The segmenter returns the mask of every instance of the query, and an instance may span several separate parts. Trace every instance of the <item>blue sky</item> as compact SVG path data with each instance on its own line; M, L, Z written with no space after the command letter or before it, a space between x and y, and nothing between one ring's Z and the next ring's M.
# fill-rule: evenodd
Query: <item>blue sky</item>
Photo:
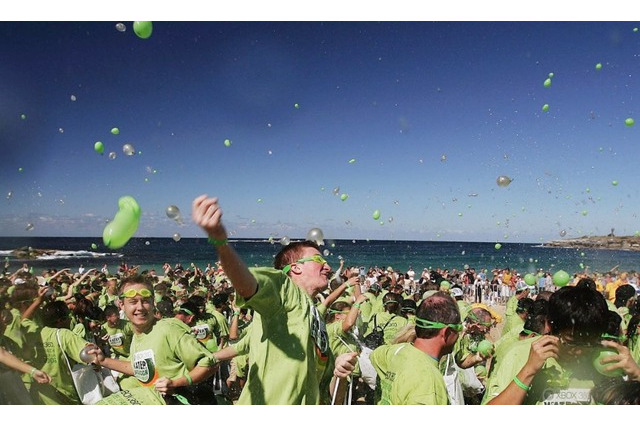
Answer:
M155 21L153 35L144 41L134 34L131 21L0 22L1 51L0 76L0 144L5 162L0 172L0 236L100 236L123 194L135 197L143 211L136 237L203 236L190 220L191 200L202 192L220 197L228 230L236 237L304 237L311 227L322 228L326 238L346 238L529 242L608 233L613 226L619 236L638 232L640 175L634 163L640 153L640 108L636 100L640 83L640 22L626 22L186 22ZM164 215L168 205L177 205L186 219L181 226ZM125 157L121 146L130 142L139 154ZM495 180L503 174L513 180L508 187L499 187ZM102 140L106 153L98 155L92 146ZM639 122L633 126L624 125L629 116ZM119 32L114 25L124 22L127 31ZM553 73L551 88L542 84ZM380 210L380 219L373 220L373 210Z

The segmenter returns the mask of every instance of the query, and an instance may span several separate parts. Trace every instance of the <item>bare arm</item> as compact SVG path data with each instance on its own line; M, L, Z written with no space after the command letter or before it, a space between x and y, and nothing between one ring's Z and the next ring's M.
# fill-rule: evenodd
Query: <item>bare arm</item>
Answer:
M39 383L48 383L52 380L46 373L24 362L2 347L0 345L0 363L1 363L15 370L20 372L29 374Z
M520 382L526 386L530 386L535 376L542 368L546 360L551 357L557 358L558 348L558 338L554 336L548 335L541 338L532 344L527 362L523 368L518 373L516 377ZM527 395L527 391L519 386L512 380L506 388L502 392L487 403L487 405L521 405Z
M218 198L207 198L207 195L202 195L193 200L192 211L192 215L194 222L204 230L210 239L219 242L219 244L214 244L224 271L238 294L247 300L256 293L258 286L256 279L250 272L243 261L231 246L226 243L227 237L227 233L222 223L221 218L223 213L218 204Z
M21 316L21 320L30 319L44 300L45 295L49 288L49 287L45 286L38 289L38 296L34 300L30 306L25 310Z
M360 295L350 309L349 313L345 319L342 324L342 328L344 332L348 332L355 324L357 320L358 316L360 312L360 304L366 302L369 298L365 295L360 294Z

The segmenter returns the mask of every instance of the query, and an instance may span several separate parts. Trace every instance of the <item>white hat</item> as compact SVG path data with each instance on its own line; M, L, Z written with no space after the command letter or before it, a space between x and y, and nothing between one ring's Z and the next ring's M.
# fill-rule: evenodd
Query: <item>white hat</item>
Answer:
M14 281L15 286L16 285L20 285L25 283L26 281L24 279L20 278L16 278Z

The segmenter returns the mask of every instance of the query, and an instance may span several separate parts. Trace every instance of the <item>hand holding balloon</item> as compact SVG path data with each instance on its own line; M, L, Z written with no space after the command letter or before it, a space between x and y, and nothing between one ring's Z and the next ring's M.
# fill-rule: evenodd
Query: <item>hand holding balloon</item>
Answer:
M103 232L103 241L106 246L112 249L118 249L124 246L135 233L138 228L141 210L138 204L134 198L129 196L123 196L118 200L119 209L113 220L106 225Z

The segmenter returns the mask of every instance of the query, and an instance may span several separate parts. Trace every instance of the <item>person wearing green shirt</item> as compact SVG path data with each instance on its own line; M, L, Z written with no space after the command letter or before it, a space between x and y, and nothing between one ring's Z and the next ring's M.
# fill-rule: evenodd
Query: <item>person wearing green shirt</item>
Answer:
M534 339L526 357L526 340L515 345L505 356L514 362L502 362L495 374L500 387L504 387L503 391L487 402L491 405L522 404L568 405L593 404L591 392L594 387L608 378L599 372L594 365L602 349L613 349L617 354L604 356L600 361L604 371L609 372L619 369L628 376L629 380L640 381L640 367L633 361L628 348L610 340L602 340L602 335L607 331L607 304L602 294L587 286L567 286L559 289L549 298L548 319L550 334Z
M517 315L516 312L519 300L528 297L530 292L528 285L523 281L519 281L516 285L515 291L516 291L515 295L511 296L507 301L505 309L505 324L509 322L510 317ZM507 333L504 330L503 333Z
M418 309L416 320L416 338L414 342L380 346L371 353L370 360L378 375L377 398L378 405L418 405L449 405L449 399L444 379L438 367L440 358L451 352L462 329L458 307L454 300L445 292L438 292L424 299Z
M383 300L384 311L373 315L367 325L367 330L364 335L364 338L373 331L377 327L383 330L384 342L386 344L390 344L399 331L407 325L408 319L404 317L400 314L400 309L402 301L402 296L396 293L389 292L384 295Z
M522 328L529 311L533 308L534 300L527 297L523 297L525 298L518 299L515 314L508 317L506 317L506 321L501 332L501 336L505 336L511 331L515 329L519 332Z
M274 268L260 267L249 269L227 241L227 233L222 223L222 212L217 199L202 195L193 200L192 217L195 223L202 228L215 248L223 268L237 295L235 302L238 307L252 308L255 312L249 337L249 372L246 384L238 400L238 404L318 404L320 400L320 381L329 363L330 353L328 337L325 324L315 305L314 296L328 286L331 268L322 256L316 243L309 241L295 242L283 247L274 260Z
M104 310L106 322L101 326L112 353L112 357L117 358L128 358L130 354L130 347L133 334L133 330L131 324L128 320L124 320L119 317L119 309L114 305L107 305Z
M134 275L122 280L119 297L123 300L123 309L132 326L134 333L130 348L130 356L128 361L105 358L99 349L96 356L97 362L108 368L136 377L142 387L165 398L156 398L157 403L175 404L177 400L184 404L184 398L191 404L213 404L215 400L210 388L193 386L212 376L218 362L205 347L200 344L187 325L174 318L169 318L157 320L154 315L154 304L153 285L151 280L139 275ZM107 404L120 398L117 393L102 400L101 403Z
M88 342L75 334L69 329L71 312L63 301L53 301L42 308L42 319L44 327L40 329L36 352L36 357L31 364L50 376L52 381L48 384L33 383L30 390L32 398L36 404L55 405L80 405L81 403L77 393L66 361L65 356L73 363L86 364L80 357L81 352Z
M117 280L114 278L109 278L106 282L103 289L102 294L98 297L98 301L97 306L104 310L106 306L110 304L114 304L118 297L117 294Z

